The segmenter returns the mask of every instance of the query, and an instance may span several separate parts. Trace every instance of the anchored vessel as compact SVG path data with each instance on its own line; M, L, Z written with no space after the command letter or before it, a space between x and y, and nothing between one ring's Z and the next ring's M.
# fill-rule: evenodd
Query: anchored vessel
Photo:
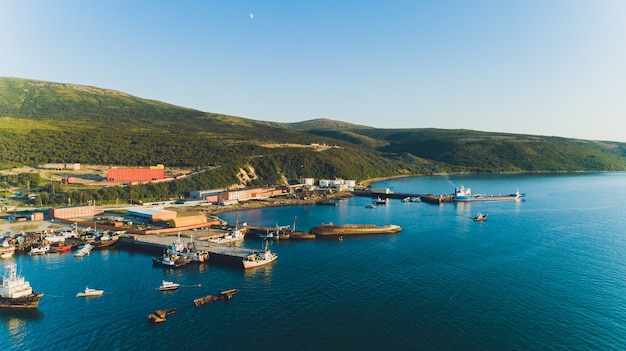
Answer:
M163 291L175 290L179 288L180 284L163 280L162 283L162 284L158 289L158 290Z
M104 292L103 290L94 289L86 287L85 291L84 292L80 292L76 294L76 297L90 297L101 296L105 293Z
M487 220L487 218L488 218L486 214L479 213L478 215L473 218L473 220L478 222Z
M43 293L33 292L29 282L22 276L18 276L16 264L11 262L5 265L5 274L0 285L0 308L22 309L33 308L37 308L40 301L43 295Z
M520 193L519 190L514 193L502 195L490 195L476 194L472 195L470 188L466 188L462 185L460 188L456 188L453 195L453 201L458 202L467 202L490 201L520 201L525 199L525 193Z
M326 235L336 235L359 234L390 234L399 232L403 229L400 226L391 224L381 226L373 224L354 224L336 225L331 223L329 224L324 224L312 227L310 233L323 236Z

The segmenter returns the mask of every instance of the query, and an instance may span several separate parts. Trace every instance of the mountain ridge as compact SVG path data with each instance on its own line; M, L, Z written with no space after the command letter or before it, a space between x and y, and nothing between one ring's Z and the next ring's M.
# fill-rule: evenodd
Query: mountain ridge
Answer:
M51 162L73 162L125 165L146 165L161 163L177 166L203 166L235 162L244 163L258 160L260 155L271 155L275 162L266 162L276 178L282 172L281 163L302 164L307 159L323 167L309 167L308 172L317 177L351 177L361 179L373 176L392 176L406 174L425 174L441 171L464 172L626 171L626 144L612 141L594 141L559 137L489 132L461 129L452 130L429 128L382 129L325 118L320 118L291 123L260 121L181 107L159 101L140 98L115 90L65 83L2 77L0 81L0 117L7 121L0 126L0 136L4 136L0 149L0 167ZM340 149L316 153L283 147L280 152L266 149L263 145L288 143L340 145ZM288 170L289 178L296 177L297 170Z

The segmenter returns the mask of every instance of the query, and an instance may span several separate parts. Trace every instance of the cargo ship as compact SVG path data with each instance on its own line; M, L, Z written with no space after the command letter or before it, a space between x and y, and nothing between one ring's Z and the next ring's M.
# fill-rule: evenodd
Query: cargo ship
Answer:
M7 263L5 266L5 274L1 283L0 284L0 309L36 309L43 295L43 293L33 292L29 282L24 279L24 277L17 275L17 267L15 263Z
M514 193L502 195L490 195L476 194L472 195L470 188L465 188L463 185L459 188L455 188L454 194L452 196L452 200L455 202L468 202L491 201L520 201L525 200L525 193L520 193L519 190Z
M365 234L391 234L399 232L403 229L400 226L391 224L381 226L373 224L353 224L337 225L331 223L327 224L322 224L311 228L309 233L322 236L327 235L342 235Z

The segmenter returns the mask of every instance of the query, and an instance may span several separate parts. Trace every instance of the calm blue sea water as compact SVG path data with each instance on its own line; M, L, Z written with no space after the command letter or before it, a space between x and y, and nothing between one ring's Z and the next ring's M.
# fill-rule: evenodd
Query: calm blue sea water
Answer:
M280 257L275 265L250 271L228 266L210 264L174 270L153 267L149 255L119 250L96 251L80 259L71 255L21 256L16 258L22 273L36 289L45 293L37 313L0 313L0 349L29 350L210 350L626 350L626 173L602 174L520 175L417 177L379 182L374 187L388 187L396 192L451 193L454 186L466 185L476 193L496 194L520 191L528 193L526 202L434 205L396 201L375 209L364 208L371 200L360 196L342 201L338 207L316 206L273 208L238 212L239 221L273 226L292 224L295 216L299 231L324 222L398 224L405 228L400 234L387 236L347 237L342 243L328 238L309 241L286 241L270 244ZM232 300L195 308L194 298L232 288L241 290ZM164 325L149 325L147 315L155 309L179 307ZM155 290L162 279L178 281L185 287L166 294ZM73 297L87 286L106 290L104 297L87 299ZM471 219L479 212L487 213L489 220L478 224ZM246 240L245 247L261 247L261 241ZM235 212L221 216L234 224Z

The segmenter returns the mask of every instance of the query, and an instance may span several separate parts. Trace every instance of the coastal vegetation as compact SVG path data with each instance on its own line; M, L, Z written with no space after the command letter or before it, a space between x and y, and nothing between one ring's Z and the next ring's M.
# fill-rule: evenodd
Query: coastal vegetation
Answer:
M545 136L524 135L466 130L420 129L381 129L325 119L319 119L295 123L274 123L199 111L136 97L118 91L77 85L12 78L0 78L0 170L49 163L74 163L119 166L145 166L163 164L167 167L185 167L203 171L194 176L166 183L121 187L84 188L54 184L36 174L0 176L0 187L38 188L37 204L47 205L126 201L132 198L155 200L181 197L193 190L239 186L294 183L303 177L353 179L359 181L380 177L451 172L469 172L486 173L519 172L626 171L626 144L612 141L594 141ZM328 147L307 147L321 144Z

